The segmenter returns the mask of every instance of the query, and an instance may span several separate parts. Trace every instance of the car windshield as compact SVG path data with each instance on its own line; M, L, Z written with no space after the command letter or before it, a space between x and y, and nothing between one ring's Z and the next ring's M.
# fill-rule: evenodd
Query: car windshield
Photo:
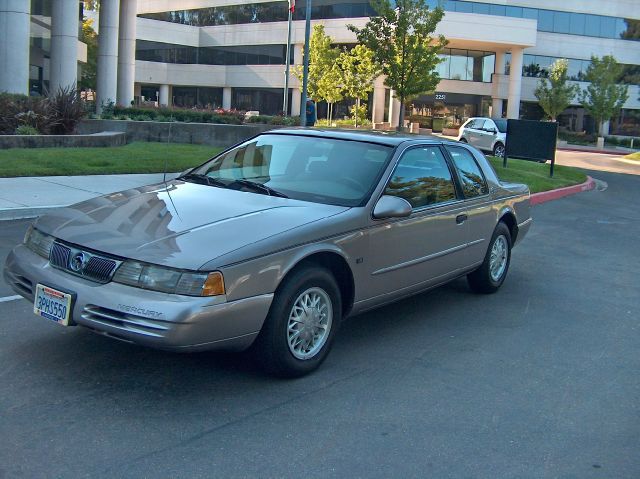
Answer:
M263 134L226 152L184 175L181 179L214 186L285 197L306 201L344 206L357 206L366 202L378 181L392 153L392 147L367 142L284 134Z
M493 119L493 120L497 127L499 131L499 132L504 133L507 131L507 121L503 119Z

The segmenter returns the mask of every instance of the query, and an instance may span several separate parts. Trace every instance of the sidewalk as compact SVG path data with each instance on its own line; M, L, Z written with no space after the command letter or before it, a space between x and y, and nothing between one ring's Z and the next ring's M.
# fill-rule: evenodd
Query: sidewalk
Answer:
M586 145L566 144L560 145L557 148L557 150L570 151L586 152L606 154L617 155L626 155L638 151L635 149L631 149L622 147L608 146L603 147L605 148L600 149L594 146Z
M35 217L44 213L49 209L68 205L106 194L159 182L163 181L163 173L157 174L96 175L88 176L63 176L0 178L0 220L6 220ZM173 178L177 174L169 173L166 178Z

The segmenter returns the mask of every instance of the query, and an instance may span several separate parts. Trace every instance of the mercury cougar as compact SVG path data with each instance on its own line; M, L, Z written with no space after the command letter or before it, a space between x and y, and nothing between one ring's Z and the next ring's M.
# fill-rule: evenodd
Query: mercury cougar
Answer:
M301 376L314 370L326 359L344 318L420 293L465 275L471 290L481 293L496 293L507 276L513 247L523 239L531 224L528 186L500 181L484 156L470 145L438 138L403 134L291 128L266 132L230 148L201 165L169 181L106 195L52 211L33 221L22 243L14 248L5 262L4 277L14 290L32 303L34 314L65 327L80 326L114 339L173 351L238 350L252 349L268 372L283 377Z

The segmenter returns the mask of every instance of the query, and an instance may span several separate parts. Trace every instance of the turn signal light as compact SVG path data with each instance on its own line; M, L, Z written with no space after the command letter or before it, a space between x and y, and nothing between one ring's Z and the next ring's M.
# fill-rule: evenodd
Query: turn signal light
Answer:
M216 271L210 273L204 283L202 290L202 296L210 296L225 295L225 290L224 280L221 273Z

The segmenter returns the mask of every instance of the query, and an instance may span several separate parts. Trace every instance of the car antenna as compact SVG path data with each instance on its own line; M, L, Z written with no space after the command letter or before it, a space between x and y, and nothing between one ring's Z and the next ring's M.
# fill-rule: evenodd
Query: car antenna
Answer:
M163 181L165 184L165 188L166 186L166 177L168 165L169 144L170 144L171 131L173 120L173 114L171 109L170 112L170 116L168 132L167 141L167 151L165 155L164 168Z

